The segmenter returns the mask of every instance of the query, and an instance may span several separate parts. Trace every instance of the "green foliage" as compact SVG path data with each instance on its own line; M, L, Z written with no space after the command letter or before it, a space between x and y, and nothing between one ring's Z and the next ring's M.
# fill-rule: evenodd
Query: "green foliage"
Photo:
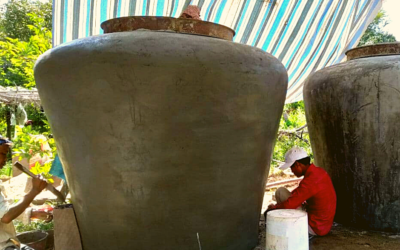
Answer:
M301 147L305 149L313 159L312 149L311 148L309 136L306 127L300 130L297 130L305 125L306 125L306 120L304 102L300 100L300 102L288 104L284 106L284 110L283 115L280 121L279 132L278 137L276 141L274 150L273 155L273 160L271 164L271 173L275 172L277 167L285 160L285 155L288 150L295 146Z
M386 32L382 31L382 27L383 29L388 23L386 13L382 10L381 10L374 19L372 23L369 25L361 39L358 45L358 47L362 46L388 42L394 42L397 40L396 39L393 35Z
M50 129L47 118L44 112L39 108L32 104L24 107L27 114L28 120L32 120L32 129L39 132L39 133L47 135L50 133Z
M13 142L14 142L13 153L14 151L15 156L18 156L20 160L24 158L28 159L28 161L34 156L38 154L42 157L46 155L46 156L50 157L48 161L40 163L36 162L34 166L30 169L32 173L38 175L40 174L49 181L53 183L52 176L49 172L56 152L55 142L53 138L49 138L42 134L40 134L32 129L31 126L23 127L16 126L16 137ZM45 147L46 144L48 144L49 148Z
M44 230L42 231L53 230L54 228L54 222L52 221L48 223L47 223L43 221L33 221L29 224L26 225L21 222L22 221L17 220L13 220L13 223L15 227L17 233L19 233L36 230Z
M0 41L0 85L5 86L23 86L27 88L35 87L35 83L33 71L34 64L38 57L47 50L51 48L51 31L45 28L45 20L39 17L35 13L27 14L33 24L26 27L33 32L27 41L20 40L16 38L7 37L2 41Z
M31 129L38 132L38 134L43 134L46 136L50 136L51 131L49 125L47 118L44 112L39 108L32 104L31 104L24 106L25 112L26 110L28 120L32 120L32 127ZM6 137L7 132L6 115L7 109L8 109L12 106L7 106L4 104L0 103L0 135Z
M11 162L7 162L5 166L1 169L0 170L0 177L2 178L6 178L12 176L12 166Z
M0 135L6 137L7 131L6 116L6 112L7 110L5 105L1 103L0 104Z
M42 165L38 162L35 163L35 166L30 169L33 174L37 175L41 175L50 183L54 183L54 180L52 179L52 175L49 173L51 169L52 160L51 160Z
M306 124L305 109L304 103L305 102L301 101L299 102L287 104L285 105L283 114L287 113L286 114L288 119L285 119L285 115L282 116L280 123L280 129L286 130L291 129L295 129L305 125Z
M34 64L39 56L51 48L52 9L52 5L50 1L45 3L41 1L19 0L9 0L5 5L5 11L0 13L0 86L22 86L26 88L32 88L36 85L34 79L33 70ZM40 165L38 161L30 170L35 174L41 174L51 182L52 182L49 172L56 149L54 139L50 138L50 129L45 116L43 112L32 105L25 106L28 115L28 119L33 121L33 126L23 127L16 126L13 150L20 159L25 158L29 159L38 154L42 156L47 155L50 159ZM25 225L19 221L13 220L17 232L22 232L34 230L47 230L55 228L53 222L47 223L40 221L35 221L28 225ZM6 135L6 127L5 116L6 108L3 104L0 108L0 134ZM11 162L8 162L6 166L0 171L0 175L11 175ZM43 147L47 144L51 147L49 148Z
M50 1L45 3L41 1L17 0L9 0L5 5L5 10L0 16L0 32L2 37L7 37L13 39L18 39L19 41L23 41L28 42L32 36L36 35L35 31L30 26L42 27L48 30L52 30L52 5ZM36 26L38 23L30 17L30 14L34 13L36 17L42 19L41 26Z
M0 86L22 86L28 88L35 87L33 70L34 64L39 55L51 48L52 9L52 5L51 1L45 2L41 1L19 0L9 0L5 5L5 11L0 12ZM49 133L49 128L45 114L33 106L27 106L26 109L29 119L33 121L33 129L41 133ZM6 129L5 109L4 105L0 107L0 134L6 136Z
M4 136L5 138L6 136L7 129L6 120L2 118L5 116L0 115L0 135Z
M34 135L38 135L39 134L35 131L29 126L25 127L21 127L17 126L16 129L16 137L13 141L14 145L13 146L13 151L21 158L19 159L25 158L30 159L33 155L34 154L39 152L40 154L41 148L40 141L34 139Z

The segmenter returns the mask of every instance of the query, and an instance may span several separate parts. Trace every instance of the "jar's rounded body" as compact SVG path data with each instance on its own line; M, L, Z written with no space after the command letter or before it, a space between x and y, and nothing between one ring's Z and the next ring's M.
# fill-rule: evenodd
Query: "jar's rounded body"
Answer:
M400 232L400 131L399 127L400 117L400 55L390 55L359 58L318 71L308 78L304 90L304 96L307 118L312 146L314 152L316 164L327 170L331 177L337 194L337 202L336 221L342 223L368 229Z
M287 74L282 64L274 57L258 49L224 40L201 36L149 31L136 31L110 34L82 39L55 48L42 56L35 67L35 76L41 99L51 125L70 188L84 249L160 249L187 250L204 249L249 250L257 244L259 218L272 149L284 103L287 85Z

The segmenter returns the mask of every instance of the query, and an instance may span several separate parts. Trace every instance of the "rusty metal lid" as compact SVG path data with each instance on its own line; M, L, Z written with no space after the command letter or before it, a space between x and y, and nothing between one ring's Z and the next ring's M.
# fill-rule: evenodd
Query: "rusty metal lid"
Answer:
M105 33L123 32L139 30L139 29L159 31L170 31L180 33L208 36L232 41L235 34L235 31L225 26L209 22L199 20L182 18L161 17L141 16L132 16L128 17L124 17L107 20L101 24L101 27Z
M396 42L392 43L384 43L373 45L369 45L356 48L350 50L346 52L347 58L347 60L351 60L359 58L371 57L375 56L396 55L400 55L400 42Z

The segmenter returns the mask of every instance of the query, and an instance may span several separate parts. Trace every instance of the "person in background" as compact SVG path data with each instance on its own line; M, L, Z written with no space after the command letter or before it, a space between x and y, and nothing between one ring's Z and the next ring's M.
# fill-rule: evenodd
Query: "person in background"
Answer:
M32 210L29 206L36 196L42 192L42 190L46 188L47 182L41 178L32 178L32 189L18 202L9 206L8 203L1 192L0 193L0 250L27 249L32 249L24 245L20 244L16 237L15 229L12 221L17 218L26 221L32 218L42 219L48 217L48 214L45 212ZM7 139L0 136L0 169L4 167L6 163L7 159L7 155L11 147L12 143Z
M311 235L323 236L329 233L332 226L336 209L336 194L331 179L326 171L310 163L310 158L305 150L298 147L294 147L287 152L285 156L285 163L279 167L282 171L290 167L294 175L298 177L304 176L298 187L291 192L283 187L277 189L275 196L277 203L276 205L270 204L264 215L266 216L268 212L277 209L302 209L306 211L308 215L309 233Z

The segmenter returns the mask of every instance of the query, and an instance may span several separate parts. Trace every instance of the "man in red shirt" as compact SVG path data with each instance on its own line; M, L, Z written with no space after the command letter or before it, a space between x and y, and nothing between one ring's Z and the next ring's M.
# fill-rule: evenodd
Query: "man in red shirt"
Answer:
M294 147L285 154L285 163L279 168L284 170L290 167L293 173L298 177L304 176L304 178L296 189L291 192L284 188L280 188L276 191L275 196L277 201L276 205L270 204L265 214L269 211L277 209L301 209L303 204L308 215L309 230L309 234L322 236L328 234L332 226L336 208L336 194L330 178L326 171L310 163L310 158L303 148Z

